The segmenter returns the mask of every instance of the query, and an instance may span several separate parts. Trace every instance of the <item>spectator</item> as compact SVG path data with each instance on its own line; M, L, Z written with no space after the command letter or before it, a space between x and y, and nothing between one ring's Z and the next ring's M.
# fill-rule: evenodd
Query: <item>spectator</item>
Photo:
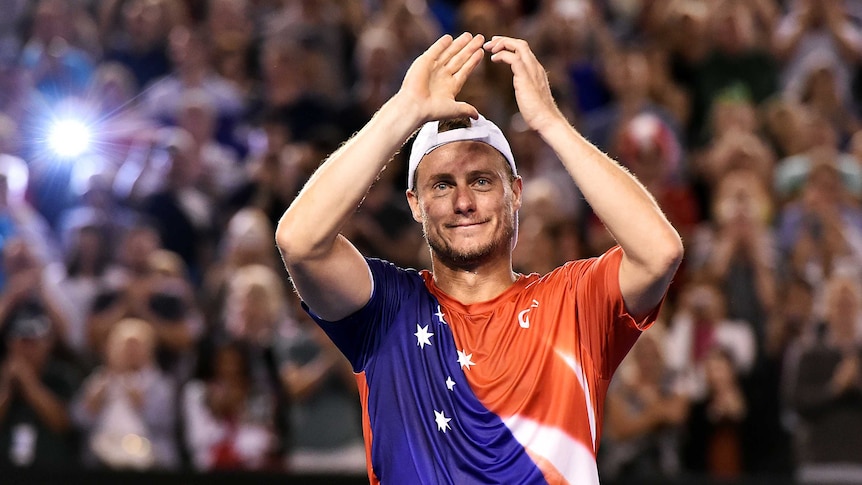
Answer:
M311 151L307 145L291 142L292 134L288 123L274 110L268 110L253 136L248 162L244 165L247 173L243 178L243 183L228 198L226 204L228 213L232 214L246 206L263 210L274 227L281 216L283 207L287 205L299 191L307 175L303 166L312 164Z
M204 172L200 152L197 148L194 139L186 130L176 129L171 132L166 141L165 150L165 169L163 185L142 200L139 207L141 212L157 222L160 239L165 248L179 255L187 267L193 281L197 286L201 279L203 270L211 261L215 245L214 227L216 223L215 200L199 188Z
M102 28L106 47L103 61L116 62L128 68L134 77L136 86L142 88L146 87L152 82L170 73L171 65L167 53L166 35L173 23L164 0L130 0L123 2L117 1L101 2L99 15L103 24ZM120 10L121 24L115 29L111 28L112 20L116 15L115 10Z
M142 107L152 118L163 123L172 124L176 123L180 106L189 89L196 88L205 93L217 113L217 138L224 143L229 144L233 142L233 128L244 112L244 99L236 87L214 71L204 32L199 29L178 25L171 29L168 39L168 51L173 67L171 74L158 79L151 84L144 92Z
M149 322L155 330L157 345L156 349L160 366L176 378L183 379L190 375L195 356L190 351L195 348L203 328L199 311L194 301L192 287L182 262L177 255L159 248L157 235L151 228L140 226L130 231L121 249L121 262L125 267L118 270L112 278L113 283L98 293L88 320L88 332L91 348L98 352L104 352L107 336L118 322L126 318L138 318Z
M21 158L0 153L0 236L0 250L4 246L7 240L13 237L19 238L26 242L30 250L38 260L44 263L48 263L60 261L60 251L56 242L54 234L45 217L30 204L25 197L29 179L29 171L27 165ZM6 276L4 272L0 276L0 289L5 283Z
M280 374L284 387L291 397L291 439L287 462L288 470L295 473L331 473L363 475L366 470L364 445L358 419L360 412L357 406L357 390L355 378L349 364L322 331L298 307L298 300L294 298L296 316L284 330Z
M79 96L85 93L94 71L93 58L76 45L73 19L78 13L77 8L74 4L60 0L40 0L35 9L31 37L27 42L21 54L21 64L30 72L37 90L52 104L70 96Z
M252 2L245 0L209 0L206 22L208 33L214 44L213 65L216 72L234 85L245 98L249 97L257 86L259 78L258 53L258 45L250 12Z
M835 125L820 111L803 105L798 108L799 122L803 124L805 134L802 139L807 139L809 145L804 151L780 160L774 170L774 189L780 200L786 202L798 196L813 166L822 163L834 164L840 173L842 182L848 195L857 200L862 200L862 167L853 154L842 152Z
M604 478L629 482L641 480L658 481L671 479L681 474L681 444L682 432L688 416L688 401L672 371L666 365L661 330L654 327L636 343L631 352L631 356L625 359L609 389L606 407L606 433L600 453L604 458L601 462Z
M3 333L7 351L0 364L0 464L19 466L47 466L56 469L73 469L76 463L77 452L68 409L68 405L77 386L74 370L51 356L58 336L44 312L36 307L20 309L12 316Z
M70 321L62 304L59 288L47 275L45 264L33 252L25 240L13 237L6 240L2 250L2 268L7 281L0 295L0 331L18 312L38 309L52 327L52 336L57 345L65 349L68 344L70 325Z
M726 315L726 305L724 296L717 286L708 282L692 281L684 290L680 298L680 304L671 318L667 339L667 358L670 369L678 373L687 396L694 404L701 403L708 397L709 385L706 366L707 358L714 347L719 346L726 350L730 355L735 374L746 375L754 365L757 349L754 335L748 323L728 319Z
M862 382L862 350L860 343L859 325L862 318L862 289L856 275L835 274L828 280L825 298L825 321L819 338L802 351L790 392L793 406L801 419L794 434L799 464L797 479L802 483L854 483L862 480L862 461L856 451L862 447Z
M49 270L51 284L56 284L65 306L68 322L68 342L72 351L85 362L95 362L96 355L87 337L87 318L99 292L109 285L108 270L112 260L113 249L110 245L105 227L93 222L85 223L69 230L68 243L65 247L66 260L63 265L53 265Z
M860 259L860 236L862 229L862 213L857 205L849 198L834 162L826 160L812 166L800 195L782 209L777 230L778 244L784 256L784 261L789 271L805 279L816 288L841 266L858 267Z
M714 101L730 91L743 91L757 106L776 92L778 87L778 63L769 53L766 43L758 39L758 14L752 3L735 0L722 0L713 3L707 32L712 36L714 45L710 52L694 69L694 80L692 96L692 118L689 127L689 137L694 146L701 146L708 141L707 124Z
M624 123L642 113L651 113L660 119L669 129L674 139L673 144L680 145L681 131L678 123L670 112L650 99L650 68L646 51L638 47L624 46L606 56L603 68L605 79L613 95L613 100L604 107L590 113L583 121L584 135L602 149L608 151L612 148L616 135Z
M862 33L848 14L846 2L837 0L794 0L789 3L789 9L779 21L772 40L773 46L778 59L783 64L782 81L782 90L799 93L814 63L829 63L834 69L835 88L842 99L850 99L851 66L859 61L862 54Z
M185 94L179 108L177 124L191 136L191 158L197 159L199 175L195 185L211 200L220 202L244 183L245 172L239 163L237 152L233 148L219 142L215 137L217 113L205 94L197 89L191 89Z
M254 385L248 357L242 344L234 342L219 345L212 355L212 374L202 379L194 379L185 384L182 391L182 404L183 436L191 457L194 468L200 471L227 470L247 470L260 469L267 464L274 446L272 411L273 411L272 395Z
M272 244L271 238L274 228L262 210L248 206L234 214L230 219L226 227L226 231L221 241L216 264L210 266L205 276L201 291L202 305L210 331L218 331L222 327L225 304L231 281L243 267L251 265L260 265L274 269L278 268L279 256Z
M776 302L776 288L777 250L770 226L773 213L770 195L767 188L753 170L739 168L727 172L719 183L715 196L712 219L714 223L712 228L704 227L693 242L692 272L704 271L710 278L719 283L727 297L727 314L730 319L745 321L750 324L757 341L758 355L763 351L768 316L772 311Z
M106 341L104 365L98 368L87 378L72 405L72 415L76 423L85 433L83 460L86 464L117 469L176 469L180 463L175 438L175 389L171 379L158 368L155 359L156 336L153 327L145 321L131 318L120 321L112 329Z
M689 472L704 474L719 480L735 479L741 477L745 471L743 458L746 452L743 439L744 425L748 404L741 387L732 356L719 345L709 350L704 363L706 382L706 399L693 403L686 433L687 438L684 457L685 465Z

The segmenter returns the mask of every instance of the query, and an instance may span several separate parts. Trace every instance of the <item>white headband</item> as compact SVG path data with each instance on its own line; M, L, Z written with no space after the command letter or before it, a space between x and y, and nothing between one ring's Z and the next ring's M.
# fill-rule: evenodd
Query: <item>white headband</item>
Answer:
M459 128L442 132L438 132L439 121L433 121L426 123L420 130L413 143L409 157L407 187L413 189L413 180L416 169L422 158L435 149L446 144L459 141L476 141L488 144L501 153L510 165L513 175L517 176L517 170L509 143L499 128L493 123L480 114L477 120L470 119L472 125L467 128ZM512 248L517 244L519 228L518 214L516 213L514 223L514 230Z
M407 186L412 189L414 176L417 167L423 157L435 149L446 144L459 141L477 141L490 145L502 154L509 164L514 175L518 175L511 149L508 142L502 132L494 123L480 115L478 120L470 119L472 126L465 128L459 128L438 133L439 121L433 121L426 123L420 130L413 143L409 158Z

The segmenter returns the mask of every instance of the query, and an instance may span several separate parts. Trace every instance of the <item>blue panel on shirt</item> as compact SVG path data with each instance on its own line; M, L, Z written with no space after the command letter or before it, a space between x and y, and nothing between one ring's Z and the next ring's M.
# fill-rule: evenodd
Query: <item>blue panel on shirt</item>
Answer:
M471 390L459 362L454 339L445 318L441 318L438 302L428 291L421 277L416 271L399 269L386 261L367 259L375 282L372 298L364 308L340 322L325 322L309 312L347 357L357 372L364 371L369 390L368 411L372 433L372 466L382 484L545 483L544 476L499 417L486 409ZM417 325L432 335L429 343L420 348ZM451 391L445 383L450 376L455 383ZM445 432L438 427L438 415Z

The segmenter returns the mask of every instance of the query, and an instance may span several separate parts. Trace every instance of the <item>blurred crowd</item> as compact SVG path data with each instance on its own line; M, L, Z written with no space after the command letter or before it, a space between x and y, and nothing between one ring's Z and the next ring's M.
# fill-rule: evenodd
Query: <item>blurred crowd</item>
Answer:
M274 224L319 163L362 125L397 89L409 63L444 32L524 37L548 71L558 104L579 131L639 177L683 237L687 255L665 301L659 321L639 340L610 383L599 460L602 477L622 481L684 477L793 476L813 483L862 481L862 0L2 0L0 22L0 465L131 469L270 470L360 474L366 472L357 388L349 365L307 317L289 284L274 244ZM526 184L515 270L544 273L567 260L598 255L614 243L555 156L518 116L509 71L485 59L459 96L505 129ZM403 152L383 173L343 232L365 253L406 267L427 268L428 251L406 205ZM64 136L56 131L71 119L89 129Z

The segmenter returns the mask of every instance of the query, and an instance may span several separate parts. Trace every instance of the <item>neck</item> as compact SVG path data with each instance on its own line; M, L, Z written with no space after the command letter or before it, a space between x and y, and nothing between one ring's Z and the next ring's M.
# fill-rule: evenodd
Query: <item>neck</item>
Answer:
M498 260L480 264L475 267L461 268L447 264L432 256L432 271L435 283L443 292L464 304L471 304L490 300L498 296L506 290L517 280L518 276L513 272L511 258L498 258Z

